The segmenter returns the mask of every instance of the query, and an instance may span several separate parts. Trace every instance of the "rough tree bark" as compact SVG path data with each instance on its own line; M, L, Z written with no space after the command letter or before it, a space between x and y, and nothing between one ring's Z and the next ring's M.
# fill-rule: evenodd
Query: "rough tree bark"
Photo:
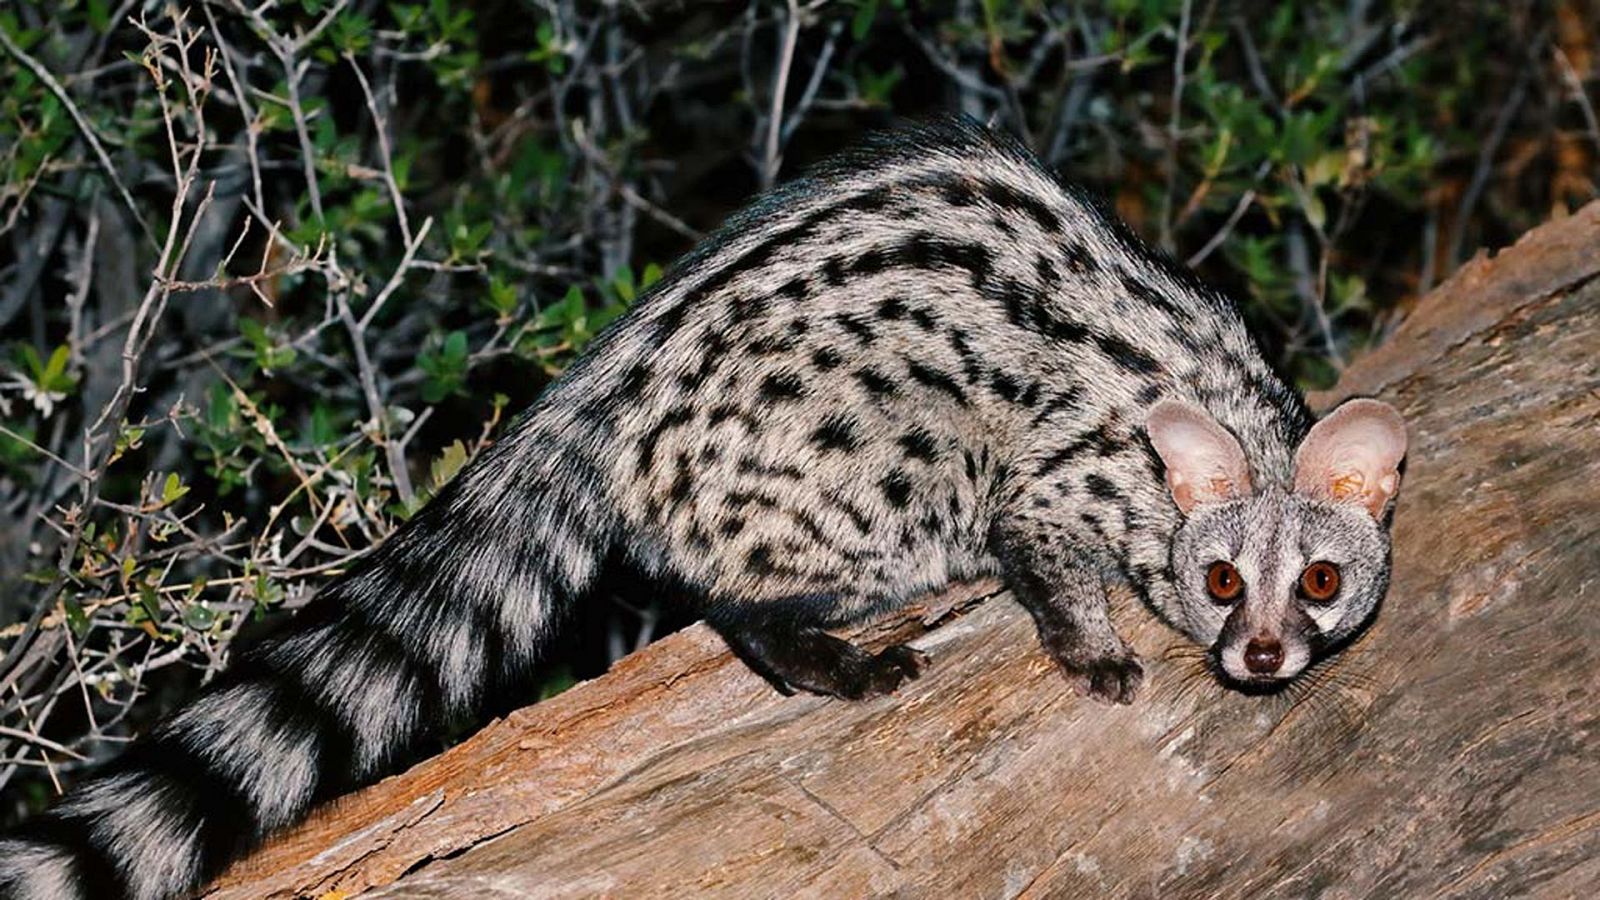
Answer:
M1532 233L1494 259L1478 258L1421 302L1391 341L1353 366L1334 395L1373 393L1396 403L1409 420L1413 449L1395 527L1395 582L1376 626L1308 689L1262 700L1218 689L1174 636L1125 599L1119 621L1149 664L1148 690L1132 708L1109 708L1074 697L1037 647L1027 615L1003 596L979 603L946 600L872 631L875 641L914 632L935 663L923 679L893 697L859 704L778 695L739 664L704 626L694 626L626 659L606 676L509 716L448 752L335 805L226 874L210 896L232 898L371 891L373 896L987 896L1580 896L1600 883L1600 718L1597 713L1600 577L1600 281L1600 203Z

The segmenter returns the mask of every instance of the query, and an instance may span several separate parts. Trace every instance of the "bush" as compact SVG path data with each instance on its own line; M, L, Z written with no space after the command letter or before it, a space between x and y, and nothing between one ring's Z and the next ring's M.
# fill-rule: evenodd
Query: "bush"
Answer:
M197 0L185 11L147 0L25 0L0 14L5 57L0 123L0 496L10 525L0 538L0 631L9 646L0 669L0 820L32 808L222 665L240 629L298 605L416 509L701 234L760 189L894 117L958 109L1020 133L1049 164L1105 193L1137 230L1244 299L1274 356L1306 386L1324 386L1473 248L1502 244L1543 217L1591 198L1600 134L1586 90L1592 76L1591 4L1226 3L1183 0L711 3L508 0L402 2ZM675 622L624 598L592 613L551 663L549 691L597 670Z

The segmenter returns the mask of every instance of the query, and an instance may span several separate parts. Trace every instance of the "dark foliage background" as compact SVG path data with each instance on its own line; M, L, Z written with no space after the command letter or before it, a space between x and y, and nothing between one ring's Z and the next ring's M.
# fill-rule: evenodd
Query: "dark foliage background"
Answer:
M748 2L448 0L14 0L0 7L0 748L0 823L36 807L225 663L236 634L293 608L416 509L680 253L756 192L895 118L957 109L1017 132L1052 166L1102 192L1139 232L1237 294L1283 367L1308 387L1324 386L1465 258L1593 198L1600 138L1594 111L1596 0L1450 2L1150 0L752 0ZM594 673L677 622L649 597L631 593L586 614L550 659L548 691Z

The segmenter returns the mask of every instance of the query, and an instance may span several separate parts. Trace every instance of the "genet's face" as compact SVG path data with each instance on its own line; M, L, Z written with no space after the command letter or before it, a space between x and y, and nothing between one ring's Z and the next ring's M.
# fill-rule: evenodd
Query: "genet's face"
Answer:
M1172 560L1178 587L1178 624L1192 639L1210 648L1215 667L1225 681L1239 688L1269 689L1285 684L1340 646L1370 618L1388 587L1391 543L1386 529L1361 506L1320 500L1273 488L1247 498L1197 507L1175 535Z

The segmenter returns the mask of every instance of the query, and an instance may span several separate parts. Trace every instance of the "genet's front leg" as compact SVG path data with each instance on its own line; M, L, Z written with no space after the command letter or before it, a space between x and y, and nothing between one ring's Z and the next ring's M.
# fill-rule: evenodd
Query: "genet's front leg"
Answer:
M1044 648L1067 674L1077 691L1099 701L1131 704L1143 680L1143 670L1135 654L1121 638L1110 621L1107 587L1098 567L1061 535L1041 534L1033 522L1007 522L996 529L992 541L1008 587L1034 618Z

